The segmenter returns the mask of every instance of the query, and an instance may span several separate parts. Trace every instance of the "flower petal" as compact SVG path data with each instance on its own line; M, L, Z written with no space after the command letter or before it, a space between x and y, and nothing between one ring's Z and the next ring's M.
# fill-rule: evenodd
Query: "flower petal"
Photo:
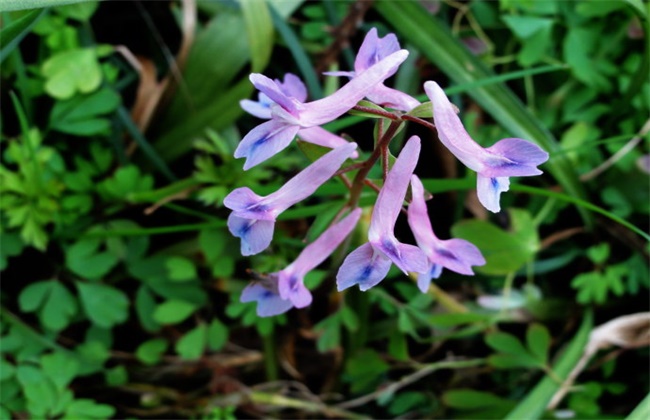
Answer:
M370 243L366 243L348 255L339 269L337 275L337 290L341 291L355 285L359 285L360 290L365 291L376 285L386 277L391 265L391 260L380 252L376 251Z
M433 106L433 115L438 135L442 143L465 165L476 172L480 172L483 167L483 160L487 152L471 138L464 128L453 106L443 91L438 84L432 81L427 81L424 85L425 92L431 101Z
M266 197L265 203L269 205L276 210L278 214L294 204L304 199L312 194L316 189L333 176L347 158L356 150L357 143L347 143L336 148L321 157L299 173L283 185L280 189Z
M228 228L232 235L241 239L241 253L245 256L254 255L266 249L270 244L272 240L275 222L266 220L255 220L242 218L235 215L235 213L231 213L227 222Z
M375 87L372 91L367 94L367 98L376 104L407 112L420 105L420 102L411 96L398 90L384 86L383 83Z
M450 239L448 240L438 240L432 253L428 255L429 259L432 263L436 264L458 273L466 275L475 275L471 266L478 265L484 265L486 261L477 247L468 241L461 239Z
M419 247L428 255L433 245L437 239L433 231L428 212L424 198L424 188L422 183L416 175L411 176L411 184L412 200L408 208L408 223Z
M234 153L235 158L246 158L243 168L247 170L256 165L270 158L289 145L297 133L300 127L276 120L270 120L259 125L252 130L242 139Z
M438 278L441 274L442 270L442 266L429 262L429 268L424 272L418 274L417 283L419 290L423 293L427 293L431 283L432 279Z
M278 290L281 298L291 301L294 306L298 308L303 308L311 304L313 298L309 290L304 286L303 278L293 275L287 275L281 271L278 275Z
M243 110L252 115L258 118L263 119L271 119L271 111L270 106L273 102L264 94L260 93L259 96L260 99L257 101L246 99L240 101L240 105ZM266 100L265 102L264 97Z
M266 76L257 73L253 73L249 77L250 80L257 89L269 97L274 102L296 117L302 106L302 101L285 93L280 85Z
M248 302L257 301L257 315L261 317L267 317L277 315L286 312L294 306L291 301L282 299L279 295L259 284L255 283L249 285L243 290L240 298L241 302Z
M408 51L404 50L400 50L385 58L361 73L356 75L353 79L331 95L316 101L305 103L303 108L300 112L299 120L301 126L306 127L321 125L334 120L352 108L372 90L376 86L395 73L400 64L408 57Z
M332 149L345 144L349 143L347 140L332 133L319 126L314 126L316 127L303 128L297 133L298 137L304 141ZM349 156L353 159L358 158L358 152L355 151Z
M381 238L392 237L395 224L402 207L411 176L417 164L418 158L420 151L420 139L416 136L412 136L407 142L403 149L397 158L386 179L380 191L372 213L371 222L369 229L369 240L372 242L381 242Z
M366 35L361 45L356 57L354 66L357 73L363 72L384 58L399 50L400 46L397 37L393 34L389 34L382 38L378 38L377 28L372 28Z
M381 250L395 265L407 275L409 271L420 273L427 271L427 258L420 248L413 245L405 244L401 243L394 238L383 238L382 242L374 242L372 243L375 249Z
M485 164L487 168L481 171L482 175L491 177L528 176L538 175L543 172L535 167L545 162L549 159L549 154L536 145L526 140L515 138L507 138L499 141L485 150L490 154L486 158Z
M361 209L357 208L340 221L327 229L312 243L308 245L304 249L292 264L285 268L283 272L296 274L302 277L322 263L327 258L331 255L334 251L345 239L352 231L356 225L362 213Z
M241 187L232 191L225 197L223 202L224 206L230 209L239 217L249 219L257 219L274 221L277 216L272 207L264 204L264 198L256 194L247 187Z
M477 174L477 192L479 200L486 209L495 213L500 212L500 206L499 201L501 193L509 190L509 186L510 182L508 177L498 177L494 178L482 176L481 174Z
M280 86L281 92L288 96L296 99L301 102L306 101L307 97L307 90L305 85L299 77L291 73L286 73L284 77L284 81L280 83L280 82L276 80L276 83Z

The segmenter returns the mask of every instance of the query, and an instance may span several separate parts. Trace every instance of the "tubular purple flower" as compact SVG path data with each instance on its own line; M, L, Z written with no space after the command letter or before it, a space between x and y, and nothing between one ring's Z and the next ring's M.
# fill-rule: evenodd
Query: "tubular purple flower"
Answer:
M538 175L543 172L536 167L548 160L549 155L538 146L528 141L517 138L508 138L500 140L491 147L483 148L472 139L464 128L451 103L439 85L431 80L424 84L424 88L433 105L433 116L440 140L463 164L477 173L477 190L479 201L489 210L493 212L500 212L499 198L501 193L509 189L509 176L529 176Z
M300 308L307 306L311 303L311 295L304 285L303 279L305 275L316 267L332 254L332 253L343 241L350 233L356 225L361 215L361 209L357 208L339 222L331 226L324 232L312 243L307 246L301 253L294 262L278 273L278 287L280 296L291 301L295 307Z
M353 79L358 76L384 58L401 49L396 36L393 34L389 34L382 38L379 38L376 28L372 28L367 34L356 56L354 65L355 71L347 72L326 72L323 74L334 76L344 76ZM421 103L414 98L398 90L384 86L383 82L377 85L365 96L371 101L377 104L404 111L409 111Z
M234 154L235 158L247 158L243 168L246 170L269 158L288 146L300 129L319 126L337 118L349 110L371 90L395 72L397 68L406 58L409 53L405 50L399 50L381 60L356 77L330 96L319 100L304 103L297 98L289 95L274 81L260 74L251 74L250 79L257 89L273 102L270 106L272 119L251 130L241 141Z
M241 302L257 302L257 307L256 312L259 317L266 317L278 315L287 311L293 307L292 302L281 298L277 289L277 282L270 279L269 284L262 284L258 282L248 285L242 292L240 299Z
M440 276L443 267L461 274L474 275L472 265L484 265L486 261L476 246L467 241L461 239L439 240L433 231L429 218L424 196L424 188L419 178L413 174L411 181L412 200L408 208L408 221L417 243L428 259L428 269L424 272L419 274L417 282L419 289L423 292L427 292L432 279Z
M242 255L252 255L263 251L271 243L276 217L288 208L311 195L321 185L333 176L343 163L356 150L356 143L347 143L329 152L321 157L291 179L275 192L264 197L258 195L246 187L237 188L224 198L224 205L233 211L228 220L228 228L234 236L241 238L241 249Z
M261 316L272 316L285 312L293 307L300 308L308 306L312 301L312 295L304 284L304 278L307 273L315 268L331 255L333 251L337 248L356 226L361 214L361 209L355 209L342 220L331 226L312 243L306 246L294 262L279 272L269 274L264 281L251 284L244 289L240 298L242 302L258 301L257 314Z
M302 128L298 130L297 135L304 141L332 149L349 142L345 139L329 132L321 127L316 126L308 128ZM307 91L303 82L296 76L288 72L284 77L284 82L280 82L277 78L274 82L278 87L280 91L288 97L296 99L301 102L305 101L307 97ZM272 119L271 106L276 103L265 94L261 92L258 95L258 101L253 101L248 99L240 101L241 108L250 114L262 119ZM286 138L283 137L277 144L281 146L287 143ZM351 158L358 158L358 153L354 152ZM292 131L286 131L288 135ZM288 142L291 143L292 137Z
M363 245L348 255L339 270L337 276L337 287L339 291L343 290L357 284L362 291L367 290L380 282L386 275L392 263L405 273L409 271L418 272L425 272L427 268L427 259L423 252L417 247L399 242L394 235L394 227L405 197L410 178L416 166L420 150L420 139L416 136L412 136L404 147L387 176L384 185L380 191L372 214L368 237L369 242Z

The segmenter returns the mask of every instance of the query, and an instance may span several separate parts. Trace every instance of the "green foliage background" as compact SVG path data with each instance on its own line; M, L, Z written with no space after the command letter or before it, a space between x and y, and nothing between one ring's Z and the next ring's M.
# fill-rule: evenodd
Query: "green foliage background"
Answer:
M625 332L641 337L624 345L608 342L590 354L595 327L624 315L648 312L650 185L647 166L650 98L647 4L637 1L381 1L373 2L284 0L115 3L13 0L0 3L2 27L0 34L2 145L0 168L0 268L2 272L0 327L0 418L187 418L294 417L529 418L552 417L556 409L569 410L577 418L646 418L649 414L647 321ZM394 86L419 97L424 80L438 80L456 103L472 136L484 146L504 137L523 137L539 144L552 155L541 178L518 180L501 200L505 211L490 218L471 205L472 175L449 165L429 133L431 162L421 175L434 200L436 231L475 242L488 262L471 278L446 272L426 295L396 270L371 292L334 292L335 260L323 265L306 279L316 299L312 307L271 318L258 318L253 303L239 303L239 294L255 274L280 270L326 227L344 202L345 188L334 182L319 189L313 198L284 213L271 250L251 258L240 257L238 242L227 232L222 200L234 187L247 186L264 195L308 163L313 150L297 146L246 173L232 156L239 141L257 122L242 111L237 102L254 94L247 75L257 71L277 78L290 71L305 79L312 100L334 91L338 81L320 76L320 70L349 68L364 33L372 27L395 33L411 54L394 79ZM372 131L352 114L326 126L362 141ZM571 375L577 386L551 404ZM369 190L360 202L371 206L376 194ZM364 237L362 224L354 242Z

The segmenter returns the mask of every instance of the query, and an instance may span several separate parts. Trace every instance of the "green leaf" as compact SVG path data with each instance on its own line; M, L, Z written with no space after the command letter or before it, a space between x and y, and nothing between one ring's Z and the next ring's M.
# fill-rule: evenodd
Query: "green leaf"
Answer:
M492 366L498 369L530 368L540 367L540 363L536 360L527 354L508 354L500 353L491 355L488 358L488 363Z
M610 252L610 248L607 242L592 246L587 249L587 257L595 264L602 264L608 259Z
M353 332L358 330L359 326L359 320L356 313L348 306L343 306L340 310L339 314L341 322L349 331Z
M136 294L135 307L140 323L144 329L150 332L155 332L159 330L161 326L155 321L152 315L156 307L156 302L152 294L147 286L141 285Z
M65 286L56 280L50 280L34 283L25 288L19 296L19 304L22 310L26 312L33 312L40 308L38 315L42 325L48 329L55 331L60 331L68 326L72 318L77 312L77 305L75 297L71 294Z
M477 272L493 275L504 275L519 269L534 256L540 246L536 228L529 213L523 210L511 209L512 232L507 232L486 221L476 220L462 221L452 226L452 234L456 237L468 240L479 248L486 260L486 265L476 267Z
M506 400L494 394L488 392L478 391L471 389L456 389L445 392L443 396L443 401L447 406L459 409L467 410L483 408L502 405Z
M268 7L266 2L253 2L246 0L239 0L245 24L246 32L250 49L252 68L252 72L260 72L265 69L270 59L274 43L274 29Z
M530 325L527 330L526 337L527 346L531 354L539 360L542 364L546 364L548 359L548 354L551 342L551 337L547 328L540 324L535 323Z
M128 319L128 311L129 301L124 292L107 285L81 282L77 282L81 302L88 317L92 322L103 328L111 328L115 325L122 323Z
M99 404L92 400L88 399L79 399L73 401L67 408L63 418L66 420L85 419L104 419L112 417L115 413L115 408L105 404Z
M98 239L83 239L70 246L66 251L66 266L74 273L86 279L99 279L103 277L111 271L119 261L117 257L111 253L104 251L98 251L102 242Z
M507 26L513 31L518 38L523 39L530 38L540 31L549 29L553 24L553 19L533 16L521 15L508 15L502 17Z
M148 340L138 346L135 353L137 358L143 363L147 365L153 365L159 362L163 353L166 351L168 345L167 341L161 338L154 339Z
M190 316L198 308L195 304L180 300L172 299L160 304L155 310L153 314L154 320L161 324L175 324L181 322Z
M530 391L529 391L516 407L507 415L506 419L512 420L525 418L533 420L541 417L548 403L572 370L578 362L588 341L589 335L593 327L593 314L590 310L585 315L579 329L565 350L557 360L552 369L556 376L560 378L559 382L554 378L546 376Z
M376 10L408 41L455 82L459 84L469 83L493 76L492 72L486 68L478 58L473 56L461 42L453 36L440 20L434 17L415 1L385 2L376 3ZM545 127L521 102L505 84L482 86L473 89L468 93L510 133L516 137L532 140L551 153L559 150L557 141ZM584 200L585 195L584 190L568 160L554 156L546 165L554 176L569 195ZM592 218L587 212L579 208L584 220L590 225Z
M50 127L55 130L66 133L79 136L88 136L100 134L108 134L110 127L110 121L106 119L97 117L116 111L120 103L120 97L116 92L109 88L103 88L95 92L88 94L75 96L70 99L56 102L50 115Z
M70 383L78 373L79 363L71 357L61 352L56 352L44 355L42 355L40 360L43 371L50 379L60 391L64 390Z
M215 318L209 325L207 331L207 345L210 350L215 351L221 350L227 342L229 333L227 326L222 323L219 319Z
M14 376L15 372L15 366L4 358L0 358L0 382L5 381ZM1 397L0 399L0 403L2 401Z
M83 93L89 93L95 90L100 86L102 79L102 75L101 71L95 50L90 48L68 50L57 53L44 62L42 69L43 76L46 78L45 87L45 91L54 98L63 100L72 97L76 92Z
M85 22L89 20L95 12L99 5L99 1L90 1L81 3L65 5L56 9L57 13L68 18L76 20L80 22Z
M0 270L4 270L8 264L8 258L14 256L20 255L24 247L24 245L18 234L14 233L3 232L0 236Z
M98 190L103 197L107 200L114 201L114 200L129 201L131 193L150 191L153 187L153 177L149 174L141 174L139 168L133 165L129 165L118 169L111 177L101 182L98 186Z
M314 329L318 337L316 345L317 345L317 350L322 353L329 351L338 347L341 342L341 325L340 318L337 313L336 313L319 322L319 323L315 325Z
M182 282L190 280L197 278L197 274L196 269L192 261L186 258L182 257L174 256L166 260L166 267L169 273L170 280L175 281Z
M122 386L128 383L128 372L125 365L119 365L105 371L105 379L108 386L113 387L117 387Z
M207 340L207 327L205 323L201 323L187 333L176 343L175 348L176 352L180 355L182 359L193 360L200 358L205 349Z
M349 382L353 393L357 393L367 391L380 382L383 374L389 370L389 366L375 351L368 349L363 349L349 358L345 366L345 371L346 382Z
M33 366L27 365L19 365L16 370L16 376L21 386L27 400L27 406L31 415L40 418L45 418L47 413L56 405L58 398L56 389L52 383L41 371Z
M514 336L510 334L502 332L495 332L486 335L485 340L488 345L493 349L500 352L510 354L527 354L528 352L521 342Z
M392 333L389 337L389 342L388 351L391 356L398 360L405 361L409 360L408 348L408 344L405 335L397 333Z

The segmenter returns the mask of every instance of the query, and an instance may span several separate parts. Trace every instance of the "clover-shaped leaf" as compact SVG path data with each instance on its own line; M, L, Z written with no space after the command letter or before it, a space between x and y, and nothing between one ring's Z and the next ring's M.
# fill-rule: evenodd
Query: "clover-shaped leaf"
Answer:
M95 49L84 48L86 49L72 49L58 53L50 58L43 64L42 71L43 76L46 78L45 87L46 92L51 96L57 99L67 99L73 96L76 92L85 93L89 93L97 89L101 85L102 75L100 66Z
M21 293L19 297L19 304L22 311L27 312L33 312L38 311L38 315L41 323L45 328L55 331L60 331L68 326L72 318L77 313L77 305L74 297L63 284L56 280L48 280L34 283L26 287Z

